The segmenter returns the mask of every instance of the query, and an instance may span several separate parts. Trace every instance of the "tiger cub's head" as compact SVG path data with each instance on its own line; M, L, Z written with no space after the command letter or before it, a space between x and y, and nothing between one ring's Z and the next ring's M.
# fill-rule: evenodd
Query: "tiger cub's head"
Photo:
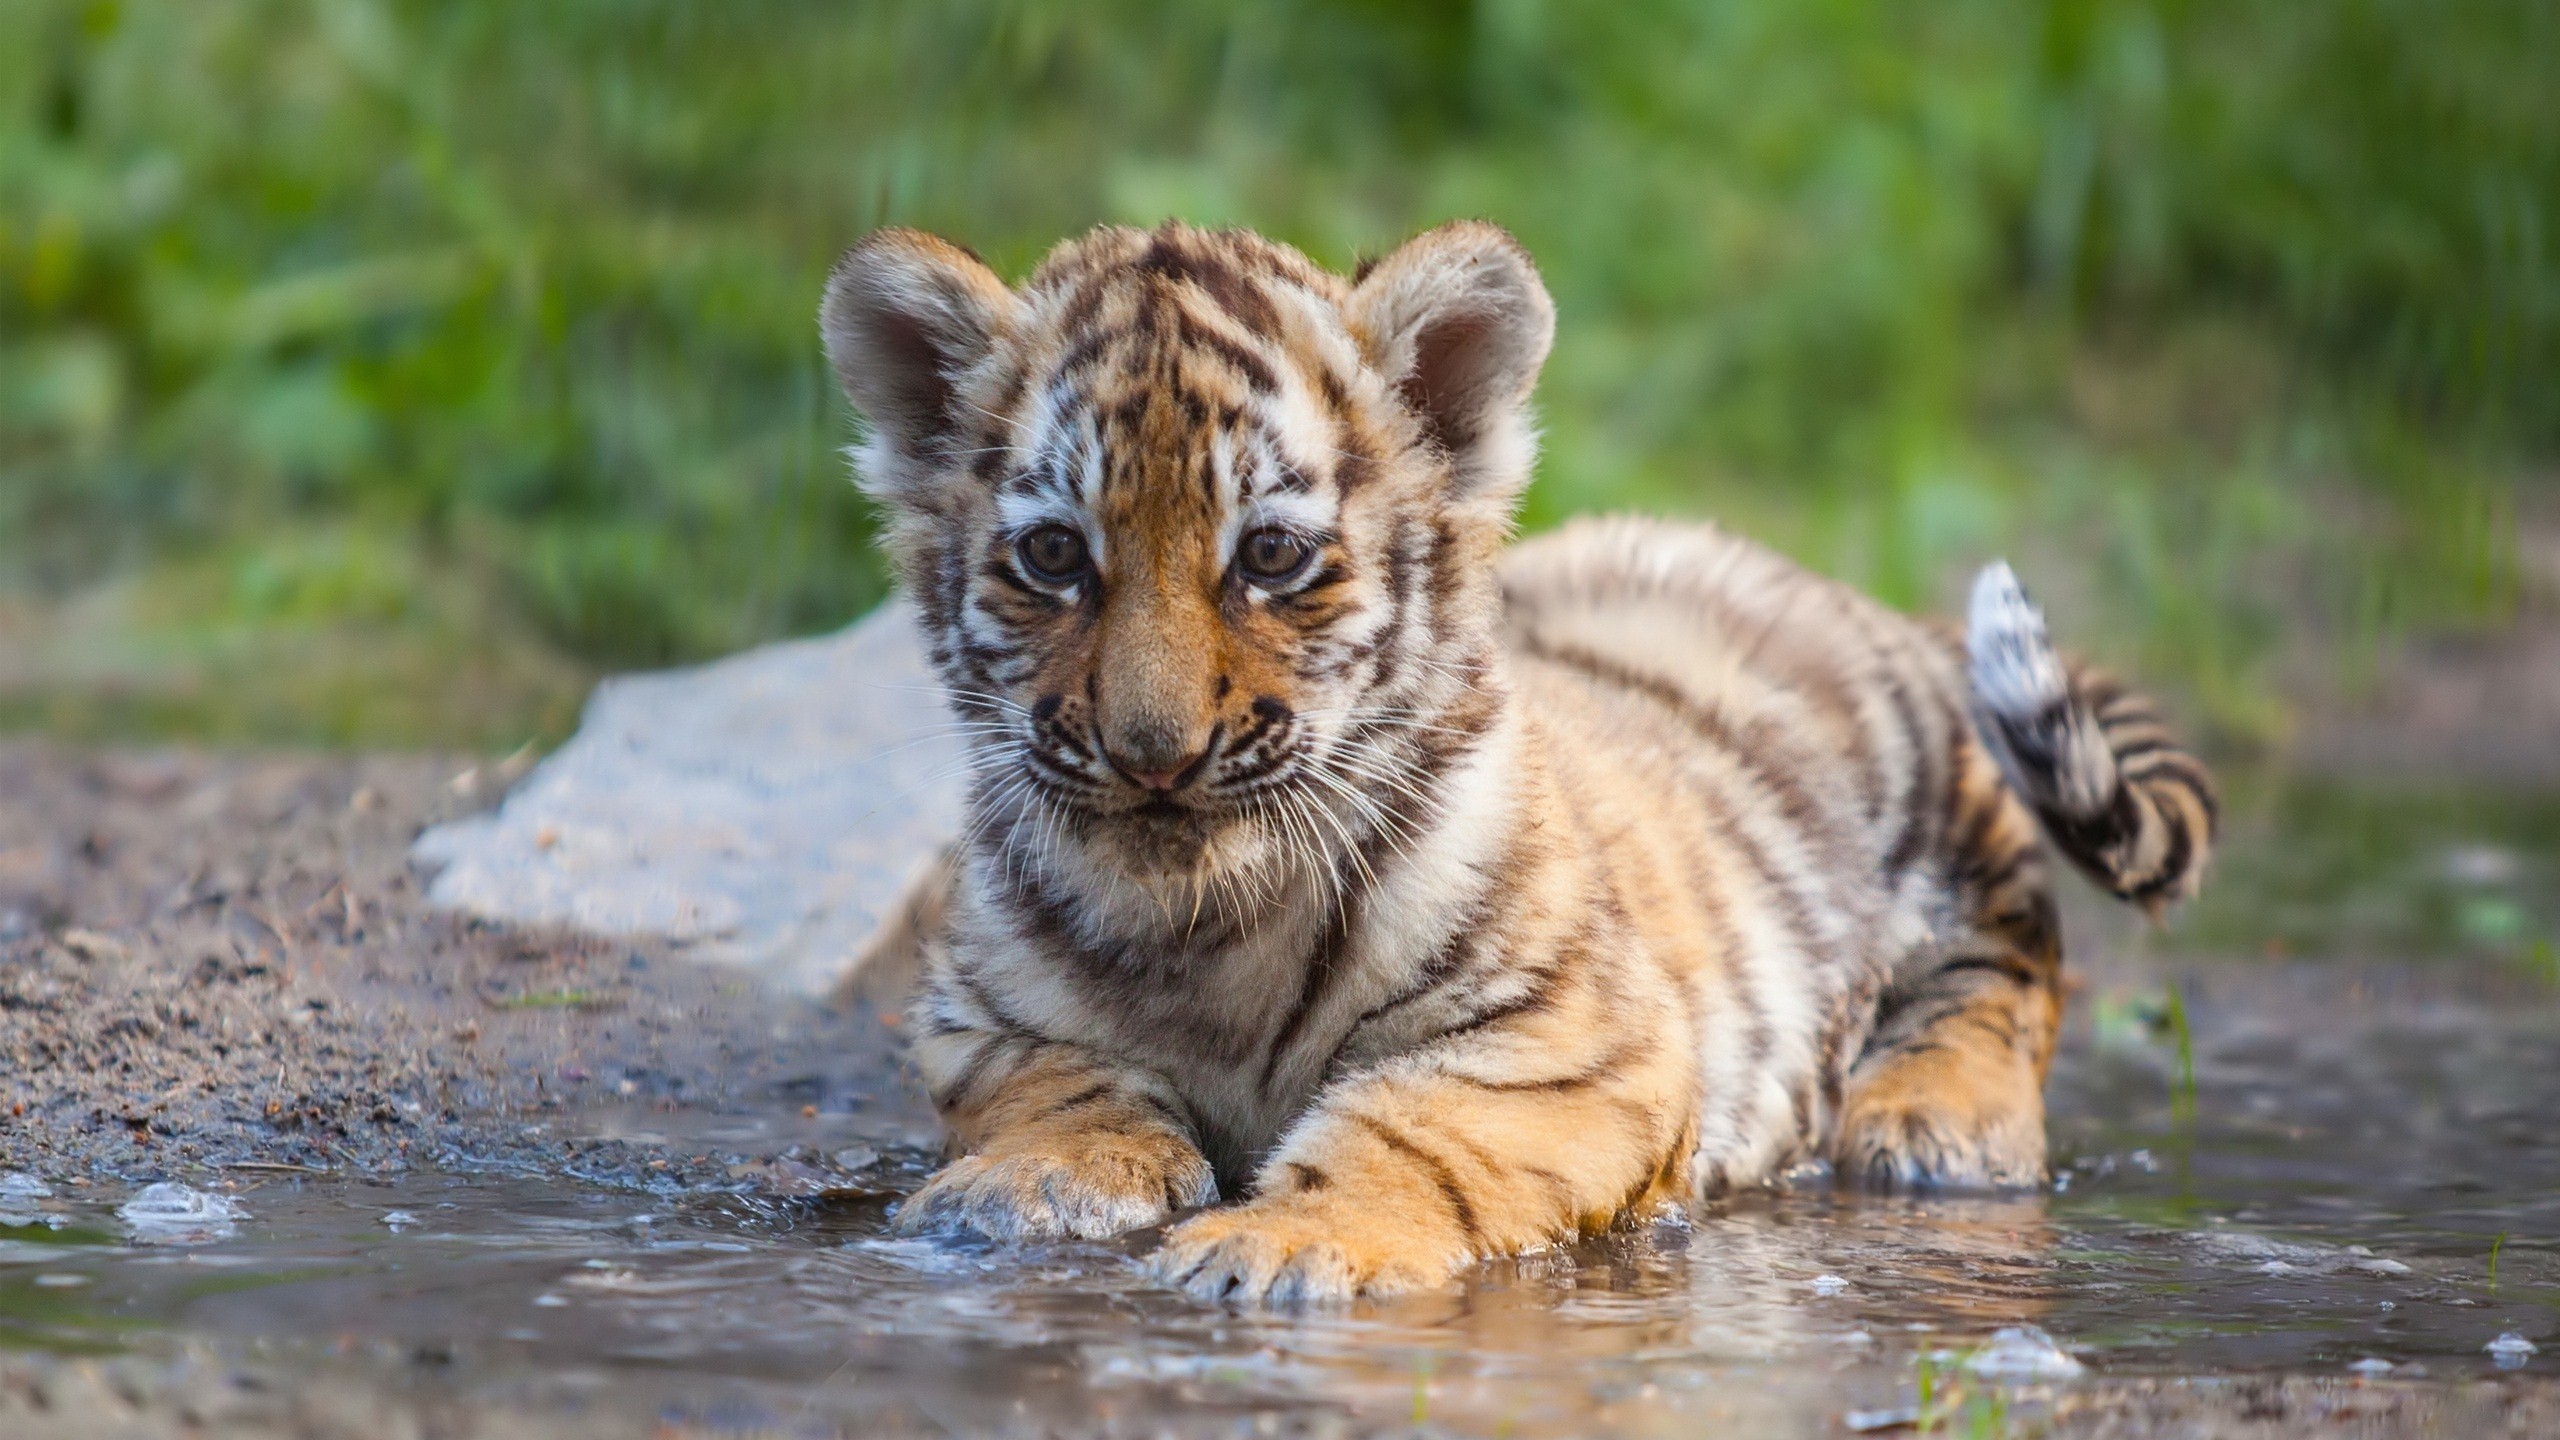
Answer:
M1461 222L1425 233L1349 281L1251 233L1105 228L1059 246L1017 290L965 250L909 229L877 232L844 256L829 280L820 325L835 374L870 424L857 469L889 514L888 543L977 760L978 844L1038 847L1145 884L1226 879L1299 861L1338 865L1342 852L1415 823L1437 773L1495 718L1486 668L1498 615L1491 567L1533 456L1526 401L1553 334L1553 307L1527 254L1497 227Z

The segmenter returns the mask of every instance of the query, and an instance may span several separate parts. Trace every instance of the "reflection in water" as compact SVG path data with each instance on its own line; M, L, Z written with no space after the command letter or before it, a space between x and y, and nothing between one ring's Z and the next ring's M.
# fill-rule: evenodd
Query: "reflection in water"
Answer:
M1059 1247L1034 1256L883 1238L875 1216L803 1216L794 1230L738 1253L671 1238L584 1281L582 1347L609 1328L617 1358L754 1370L775 1379L817 1381L821 1408L911 1405L953 1428L991 1427L1019 1400L1040 1416L1314 1409L1375 1419L1420 1411L1453 1424L1529 1434L1686 1427L1715 1416L1780 1432L1830 1418L1849 1394L1882 1400L1897 1394L1914 1346L1966 1342L2046 1314L2057 1233L2040 1198L1953 1202L1841 1201L1814 1193L1760 1199L1690 1222L1666 1221L1602 1241L1490 1267L1465 1287L1337 1314L1278 1316L1205 1307L1139 1287L1130 1260L1144 1245Z

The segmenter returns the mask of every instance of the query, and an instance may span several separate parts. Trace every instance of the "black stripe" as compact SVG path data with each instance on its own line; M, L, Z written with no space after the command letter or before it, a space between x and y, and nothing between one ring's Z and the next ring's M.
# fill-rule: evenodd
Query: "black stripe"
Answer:
M1342 966L1341 952L1346 943L1351 913L1357 904L1357 897L1347 896L1335 906L1315 947L1304 966L1304 976L1298 996L1270 1044L1257 1083L1257 1090L1267 1093L1284 1058L1295 1043ZM1335 882L1340 883L1338 864Z
M1278 315L1269 298L1215 250L1193 250L1173 236L1159 231L1134 267L1141 273L1162 277L1166 282L1190 284L1217 307L1252 332L1266 333L1278 326Z
M1054 613L1064 608L1065 603L1058 596L1034 586L1019 576L1010 562L1001 557L988 559L981 567L981 574L1004 587L1045 614Z
M2218 824L2219 814L2217 797L2208 773L2200 762L2182 752L2169 757L2157 759L2137 773L2125 777L2128 781L2149 791L2171 786L2183 787L2195 798L2206 818L2209 829Z
M2139 835L2142 822L2140 803L2131 788L2120 783L2104 809L2094 816L2074 817L2045 806L2038 806L2038 814L2049 837L2077 864L2111 890L2121 894L2122 878L2116 875L2105 857L2108 850L2122 841Z
M1221 775L1216 784L1221 794L1237 795L1251 793L1251 788L1293 759L1293 752L1284 746L1275 744L1254 759Z
M1879 677L1910 754L1911 773L1907 779L1902 807L1903 821L1881 864L1887 881L1898 880L1920 857L1927 839L1923 829L1927 797L1933 784L1929 761L1933 751L1923 735L1921 719L1909 691L1900 678L1886 670Z
M1550 1010L1554 1005L1570 962L1560 962L1530 973L1528 987L1508 998L1469 1015L1440 1032L1436 1039L1443 1040L1476 1033L1508 1020Z
M1749 737L1736 729L1729 719L1661 677L1650 675L1578 646L1554 644L1532 635L1520 642L1525 654L1582 672L1590 677L1651 699L1670 711L1708 743L1732 758L1759 787L1774 797L1781 813L1805 831L1824 833L1836 827L1793 775L1772 764L1753 741L1768 741L1763 724L1752 722Z
M1445 1162L1384 1123L1357 1112L1348 1112L1346 1118L1366 1129L1391 1150L1406 1158L1424 1171L1451 1210L1471 1249L1481 1250L1483 1237L1474 1207L1464 1193L1455 1174Z
M1337 492L1347 497L1365 486L1376 472L1377 464L1358 444L1348 426L1338 425L1332 476ZM1319 366L1319 372L1336 412L1341 408L1340 383L1328 369Z
M1826 901L1818 887L1810 894L1801 892L1791 877L1783 873L1769 853L1739 815L1728 812L1722 815L1721 836L1732 844L1777 903L1780 913L1776 916L1800 955L1810 960L1819 959L1823 937L1814 912ZM1710 802L1711 808L1723 810L1720 796Z
M956 1074L932 1095L937 1109L947 1111L959 1107L974 1091L989 1069L999 1057L1009 1055L1021 1041L1012 1037L991 1036L980 1030L982 1041Z
M1558 1172L1536 1165L1523 1163L1513 1167L1522 1175L1539 1183L1550 1192L1556 1210L1567 1223L1577 1223L1582 1217L1577 1214L1576 1198L1570 1182Z
M1054 1116L1089 1105L1115 1093L1117 1086L1111 1082L1106 1081L1095 1083L1049 1106L1046 1115Z
M1430 996L1469 966L1476 955L1485 918L1485 907L1480 899L1452 929L1451 933L1420 967L1414 981L1404 989L1374 1005L1357 1018L1344 1037L1344 1046L1366 1026L1387 1014Z
M1046 1043L1047 1039L1026 1022L1014 1017L1002 1004L975 971L964 966L954 966L946 972L950 980L962 990L968 1000L1002 1038Z
M1196 1118L1164 1099L1148 1091L1138 1091L1128 1097L1155 1113L1177 1132L1187 1136L1200 1134L1202 1128Z
M1098 360L1113 343L1123 338L1129 332L1115 327L1090 331L1081 336L1071 345L1051 372L1049 382L1051 388L1061 388Z
M1943 848L1950 859L1950 877L1959 889L1966 888L1996 862L1982 850L2006 790L1995 789L1988 796L1968 797L1959 783L1950 787L1949 813L1970 797L1975 802L1964 806L1964 815L1952 828L1953 840Z
M2040 983L2043 977L2037 968L2025 962L2025 957L2004 951L1997 955L1958 955L1941 963L1933 973L1933 978L1979 973L2030 986Z
M2192 840L2188 826L2169 822L2164 815L2161 820L2169 829L2168 845L2159 866L2152 877L2126 892L2130 898L2140 902L2149 902L2173 893L2185 882L2193 851Z
M1179 342L1195 350L1214 356L1236 372L1250 390L1259 395L1274 394L1280 388L1276 374L1264 356L1201 322L1185 310L1175 308L1174 334Z
M1560 1075L1530 1080L1494 1081L1454 1072L1440 1072L1448 1078L1475 1089L1495 1093L1559 1093L1588 1087L1618 1076L1625 1066L1645 1058L1652 1050L1651 1037L1647 1036L1614 1048L1577 1070Z
M2159 725L2164 721L2155 704L2135 692L2119 690L2098 701L2093 701L2084 694L2077 697L2097 717L2103 729L2114 730L2145 724Z
M1019 647L981 644L964 638L954 647L958 659L974 669L984 671L1021 657L1022 652Z
M1886 798L1887 779L1880 756L1876 753L1861 702L1839 675L1824 667L1807 665L1801 675L1790 674L1782 677L1793 688L1800 686L1820 701L1821 705L1841 717L1846 726L1845 742L1860 777L1859 793L1864 811L1871 824L1881 818Z

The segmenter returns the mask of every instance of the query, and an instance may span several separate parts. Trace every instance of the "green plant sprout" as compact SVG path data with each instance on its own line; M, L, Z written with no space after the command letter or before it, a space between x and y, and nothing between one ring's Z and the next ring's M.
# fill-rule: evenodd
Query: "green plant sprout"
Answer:
M2173 980L2166 986L2164 1014L2176 1051L2178 1073L2172 1096L2173 1120L2182 1127L2192 1129L2197 1111L2197 1091L2192 1033L2180 985Z

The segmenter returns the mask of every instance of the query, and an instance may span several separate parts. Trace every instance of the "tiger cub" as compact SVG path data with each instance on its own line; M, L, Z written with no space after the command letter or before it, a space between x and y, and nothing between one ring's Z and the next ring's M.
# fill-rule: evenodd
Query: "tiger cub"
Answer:
M2122 897L2155 907L2196 889L2216 823L2212 784L2142 698L2060 658L2005 567L1983 574L1963 634L1913 621L1717 529L1609 519L1505 549L1534 448L1527 400L1553 334L1553 307L1529 256L1497 227L1459 222L1426 233L1347 281L1252 233L1106 228L1060 246L1015 290L964 249L907 229L874 233L834 268L820 317L830 363L869 428L855 456L971 752L976 777L910 1031L957 1156L896 1212L898 1227L1018 1240L1106 1236L1175 1219L1148 1261L1157 1277L1201 1295L1295 1303L1439 1285L1468 1263L1599 1230L1633 1211L1763 1183L1812 1158L1854 1183L1892 1187L2028 1185L2044 1165L2042 1086L2061 1012L2059 936L2041 837Z

